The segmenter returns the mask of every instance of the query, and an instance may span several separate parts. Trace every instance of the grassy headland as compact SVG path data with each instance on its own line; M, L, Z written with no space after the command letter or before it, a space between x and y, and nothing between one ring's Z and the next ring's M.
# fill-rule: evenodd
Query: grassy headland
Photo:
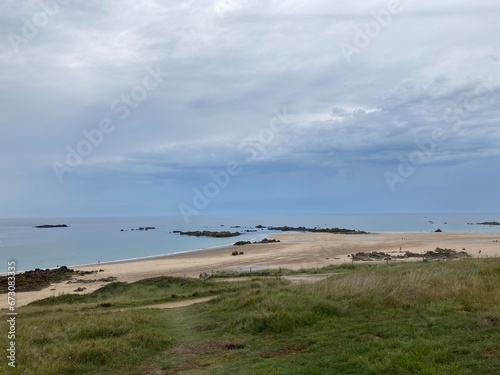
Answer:
M458 374L500 374L500 260L463 259L458 261L406 263L383 265L331 266L319 271L333 274L328 279L312 284L293 285L274 271L262 271L262 275L233 273L224 276L246 276L242 281L228 282L216 277L203 280L161 277L129 284L113 283L91 294L80 296L65 295L42 300L19 309L17 332L18 368L13 371L3 362L0 373L35 374L164 374ZM135 307L200 297L218 296L208 302L175 309L139 309ZM2 318L0 332L7 332L7 323ZM0 345L7 347L6 335L0 335Z

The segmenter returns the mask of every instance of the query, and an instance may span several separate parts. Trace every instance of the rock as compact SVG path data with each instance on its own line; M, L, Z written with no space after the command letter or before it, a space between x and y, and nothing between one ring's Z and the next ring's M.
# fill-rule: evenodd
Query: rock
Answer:
M470 257L470 256L467 252L463 251L458 252L454 250L450 249L443 249L438 247L433 251L427 251L424 255L425 258L429 260L436 259L458 259L466 257Z
M280 241L281 240L272 239L268 239L266 238L258 242L243 241L239 241L233 244L233 246L240 246L252 244L258 244L275 243L279 243Z
M440 229L438 229L434 232L437 233L441 233L444 232Z
M259 242L260 243L276 243L280 242L280 240L272 239L268 239L266 238Z
M249 241L239 241L233 244L235 245L232 246L241 246L251 244L251 242Z
M78 288L73 291L76 292L82 292L86 290L86 288L84 287L78 287Z
M189 231L185 232L181 231L177 231L180 235L195 236L199 237L202 236L220 238L222 238L239 236L242 234L239 232L235 232L223 231L219 232L211 231Z
M42 225L34 226L34 228L66 228L69 226L65 224L49 225L45 224L47 225Z
M75 271L64 266L54 269L48 269L44 270L37 268L34 270L30 270L16 275L16 292L35 291L43 289L54 283L64 282L72 277L75 273ZM0 276L0 293L7 293L8 289L8 276Z
M231 255L234 256L240 255L239 254L239 252L237 251L233 251Z
M351 234L369 234L369 232L362 231L342 228L307 228L302 226L300 227L295 227L283 226L281 227L268 227L268 230L290 231L303 232L326 233Z

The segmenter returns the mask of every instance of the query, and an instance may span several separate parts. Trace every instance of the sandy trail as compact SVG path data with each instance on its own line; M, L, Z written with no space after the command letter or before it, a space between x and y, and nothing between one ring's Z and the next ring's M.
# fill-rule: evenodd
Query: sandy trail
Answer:
M78 278L87 279L105 278L111 276L117 277L117 281L131 282L146 278L166 275L196 277L205 272L210 274L219 270L256 270L260 268L279 267L294 269L309 268L317 268L329 265L350 262L349 253L378 251L397 254L407 251L420 253L440 247L454 249L458 251L465 249L472 257L500 257L500 235L469 233L385 233L362 235L350 235L323 233L285 233L268 236L281 240L281 243L247 245L236 247L228 247L139 260L69 267L85 271L103 269L98 275L89 275ZM17 308L35 300L65 293L74 293L75 288L82 287L87 289L83 293L91 292L106 284L101 282L81 284L69 284L65 283L55 284L41 291L16 293ZM0 295L0 308L7 308L7 295ZM244 252L244 255L230 256L235 249Z
M133 309L169 309L182 307L189 306L194 304L206 302L217 297L215 296L211 296L209 297L205 297L194 299L183 300L183 301L168 302L160 304L142 306L126 308L122 308L110 310L112 312L132 310Z

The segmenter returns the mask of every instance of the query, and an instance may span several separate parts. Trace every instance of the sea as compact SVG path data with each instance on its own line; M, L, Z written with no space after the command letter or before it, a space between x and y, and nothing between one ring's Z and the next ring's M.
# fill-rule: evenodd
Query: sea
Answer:
M188 225L180 216L153 217L71 218L32 218L0 219L0 273L7 272L7 261L15 261L18 271L59 267L101 263L161 256L169 254L213 248L230 245L237 241L258 241L272 233L268 230L254 228L259 225L266 226L275 226L336 227L374 232L430 232L440 229L446 232L463 232L500 234L500 226L474 225L480 222L500 221L500 214L455 214L433 214L379 214L357 215L229 216L194 216ZM206 230L215 231L239 231L243 233L240 237L219 238L183 236L172 231L186 231ZM33 226L44 225L67 224L68 228L55 228L41 229ZM136 229L148 226L156 230L140 231Z

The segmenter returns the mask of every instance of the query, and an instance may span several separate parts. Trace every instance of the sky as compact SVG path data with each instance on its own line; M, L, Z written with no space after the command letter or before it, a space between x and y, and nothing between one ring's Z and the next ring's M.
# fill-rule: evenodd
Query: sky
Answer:
M499 212L500 199L498 166L500 161L500 4L498 0L458 1L375 1L298 0L94 1L48 0L32 1L5 1L0 2L0 217L48 217L180 215L187 221L195 215L390 213L435 212Z

